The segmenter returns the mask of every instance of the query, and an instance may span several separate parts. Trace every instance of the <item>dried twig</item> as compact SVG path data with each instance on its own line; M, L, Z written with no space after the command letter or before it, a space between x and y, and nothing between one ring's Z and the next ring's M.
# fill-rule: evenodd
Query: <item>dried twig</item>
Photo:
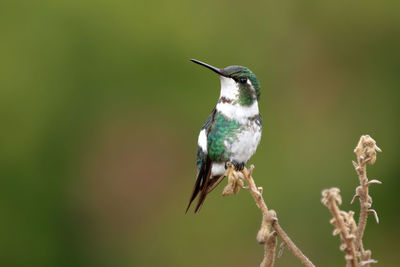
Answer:
M366 163L374 164L376 160L376 151L381 152L380 148L376 146L376 142L368 135L363 135L354 151L357 156L357 163L354 161L352 162L359 177L360 185L356 188L356 192L351 201L352 204L356 198L359 198L360 204L360 217L357 225L353 219L354 211L347 212L341 211L338 207L341 203L340 189L336 188L327 189L322 191L322 203L328 207L334 218L330 221L335 227L333 235L340 234L342 242L340 247L346 254L347 267L365 266L369 267L371 263L375 263L378 261L371 259L371 250L364 250L362 239L366 226L368 214L372 213L378 223L379 221L376 211L370 208L372 204L372 199L369 195L368 189L371 184L380 184L381 182L375 179L369 181L366 175Z
M381 152L381 150L376 144L375 140L368 135L363 135L360 139L358 144L354 150L357 157L357 163L353 161L353 165L359 177L360 185L356 189L356 193L353 198L359 198L360 204L360 215L358 223L355 244L357 250L360 254L360 258L361 262L364 262L363 266L370 266L370 263L374 263L374 260L371 261L371 252L364 250L362 239L365 229L367 221L368 214L373 213L378 224L379 220L376 211L370 208L372 204L372 199L369 194L369 186L374 183L380 184L381 182L375 179L370 181L368 180L367 175L366 166L368 162L371 166L375 163L376 159L376 151Z
M327 189L322 192L323 197L321 201L332 212L333 218L330 222L335 226L335 230L333 231L333 235L341 234L340 235L342 242L340 249L345 252L345 258L347 262L347 266L357 267L357 261L355 247L353 241L355 238L355 223L353 218L354 212L345 213L338 208L338 204L341 205L342 201L340 194L340 190L337 188L330 188L332 189Z
M275 261L275 253L277 242L277 234L274 230L268 237L265 243L264 250L265 248L264 257L264 258L260 266L264 267L264 266L268 267L273 265Z
M306 266L315 266L300 250L289 237L279 224L275 210L268 210L267 206L262 196L262 188L257 187L252 177L252 172L254 168L254 164L250 166L249 169L245 168L240 172L235 171L233 166L231 163L227 163L226 177L228 175L228 184L224 189L223 194L228 196L227 192L232 193L237 193L238 190L238 186L249 190L253 197L258 207L261 211L263 216L261 227L257 235L257 241L265 246L265 251L264 258L260 266L264 267L273 266L275 259L275 254L277 241L276 237L279 236L291 252ZM242 182L239 180L245 180L249 187L244 187ZM274 230L271 233L271 228Z
M277 258L280 258L283 254L284 249L286 245L283 241L280 245L280 248L278 252Z

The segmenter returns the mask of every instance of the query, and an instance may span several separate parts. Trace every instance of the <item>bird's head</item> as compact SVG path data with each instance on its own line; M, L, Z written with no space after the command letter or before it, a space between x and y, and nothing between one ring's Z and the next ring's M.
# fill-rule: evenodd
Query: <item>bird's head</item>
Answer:
M243 106L249 106L259 99L260 95L260 85L258 80L252 71L245 67L241 66L229 66L225 68L217 68L206 63L193 59L190 60L195 63L203 66L219 74L221 81L221 91L220 98L224 98L225 100L233 103L237 103Z

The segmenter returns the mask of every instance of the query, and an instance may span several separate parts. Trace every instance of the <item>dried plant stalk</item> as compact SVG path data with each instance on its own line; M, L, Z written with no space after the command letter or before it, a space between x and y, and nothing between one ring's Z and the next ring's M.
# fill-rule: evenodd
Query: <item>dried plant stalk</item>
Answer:
M253 197L256 204L262 213L263 217L260 230L257 235L257 241L262 244L264 244L264 258L260 266L263 267L268 267L273 266L275 260L277 237L278 236L282 239L285 245L305 266L311 267L315 266L300 250L289 237L279 224L275 210L269 210L262 196L262 187L257 187L252 176L252 172L254 168L254 164L250 166L249 169L245 168L240 172L235 171L233 166L231 163L227 163L226 177L228 175L228 185L224 188L223 195L228 195L225 193L229 192L233 193L238 184L243 186L243 183L239 180L245 180L248 186L246 187L242 186L242 188L248 189ZM274 231L270 232L272 228Z
M366 166L368 162L371 166L376 160L376 151L381 152L381 149L377 146L375 141L368 135L362 135L354 151L357 157L357 163L352 161L359 178L360 184L356 189L356 193L351 201L351 204L358 197L360 201L360 217L357 225L353 219L354 211L347 212L341 211L338 207L341 203L340 189L336 188L327 189L322 191L322 202L331 212L333 216L331 222L335 227L333 235L340 234L342 242L340 247L346 254L345 258L347 262L347 266L365 266L369 267L371 263L376 263L376 260L371 259L371 250L364 250L362 239L366 226L368 214L373 213L378 224L379 220L375 210L371 209L372 199L368 190L370 185L376 183L380 184L381 182L377 180L368 180L366 173Z
M353 240L355 239L355 234L354 236L355 229L352 224L353 224L354 220L352 217L353 213L348 214L342 211L338 208L338 204L340 205L342 201L340 194L340 190L337 188L330 188L332 189L327 189L322 192L323 197L322 202L331 212L333 216L331 223L336 227L332 235L340 234L342 242L340 249L344 251L346 256L345 257L347 264L346 266L357 267L357 260L355 248Z
M259 265L262 267L271 267L274 265L275 259L275 254L277 242L277 234L274 230L269 236L266 242L264 247L265 251L264 254L264 258L261 264Z
M366 167L367 163L373 165L376 161L376 152L383 152L376 144L375 140L368 135L362 135L354 151L357 157L357 162L352 162L359 177L360 185L356 189L356 193L353 198L352 203L355 198L359 198L360 204L360 215L358 223L355 244L357 250L360 254L360 263L364 266L370 266L370 263L375 263L376 261L371 259L371 251L365 251L364 249L362 240L366 226L368 214L373 213L378 224L379 220L375 210L371 209L372 203L372 199L369 193L369 185L376 183L381 184L381 181L375 180L368 181Z

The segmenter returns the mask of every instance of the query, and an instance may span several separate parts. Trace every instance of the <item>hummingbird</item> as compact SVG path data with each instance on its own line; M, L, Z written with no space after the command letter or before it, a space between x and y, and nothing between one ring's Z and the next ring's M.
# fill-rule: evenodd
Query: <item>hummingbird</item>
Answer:
M223 68L218 68L192 58L191 61L207 68L218 74L221 82L220 96L216 105L202 127L198 137L198 145L196 161L197 165L197 178L186 210L186 214L194 199L199 195L194 212L197 213L202 206L208 193L209 193L223 180L227 162L231 161L237 171L241 171L255 152L260 142L262 130L262 118L259 112L258 103L260 96L260 85L258 80L252 71L245 67L241 66L230 66Z

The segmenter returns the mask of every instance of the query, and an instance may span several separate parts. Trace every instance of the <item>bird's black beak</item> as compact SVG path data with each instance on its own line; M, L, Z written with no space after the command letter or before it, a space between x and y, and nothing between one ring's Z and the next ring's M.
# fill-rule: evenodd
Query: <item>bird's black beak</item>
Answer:
M222 69L217 68L208 64L195 59L191 59L189 60L195 63L203 66L213 71L222 76L225 76Z

